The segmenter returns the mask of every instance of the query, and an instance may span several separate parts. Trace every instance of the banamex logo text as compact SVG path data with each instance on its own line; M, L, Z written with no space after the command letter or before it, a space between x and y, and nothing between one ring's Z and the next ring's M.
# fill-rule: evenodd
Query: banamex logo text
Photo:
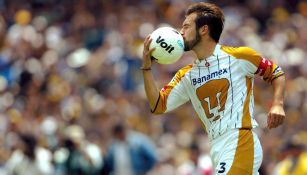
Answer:
M160 36L159 36L156 41L157 44L160 44L161 47L165 49L168 53L170 53L175 49L171 44L167 44L164 39Z

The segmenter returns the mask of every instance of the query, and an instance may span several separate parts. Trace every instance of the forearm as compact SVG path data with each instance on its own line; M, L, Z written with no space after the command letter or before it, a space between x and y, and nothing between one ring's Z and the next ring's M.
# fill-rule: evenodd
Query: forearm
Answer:
M268 114L268 127L269 129L278 127L280 125L283 123L285 117L285 113L283 105L284 103L285 85L285 77L286 76L282 75L273 80L272 84L274 93L273 96L272 106Z
M285 86L285 76L283 75L279 77L274 80L273 80L272 84L274 93L273 96L272 106L273 105L279 105L283 106L284 102Z
M144 82L144 86L147 98L148 99L151 110L153 111L155 107L159 97L159 91L155 83L151 70L146 70L148 71L143 71Z

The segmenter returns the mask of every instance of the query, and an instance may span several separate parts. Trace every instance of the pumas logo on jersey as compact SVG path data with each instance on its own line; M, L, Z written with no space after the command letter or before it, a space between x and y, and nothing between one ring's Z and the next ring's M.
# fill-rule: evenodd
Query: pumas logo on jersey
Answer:
M194 78L192 79L192 83L195 87L196 84L199 84L210 80L218 76L222 75L226 73L228 73L227 69L225 68L217 71L212 72L212 73L199 78Z

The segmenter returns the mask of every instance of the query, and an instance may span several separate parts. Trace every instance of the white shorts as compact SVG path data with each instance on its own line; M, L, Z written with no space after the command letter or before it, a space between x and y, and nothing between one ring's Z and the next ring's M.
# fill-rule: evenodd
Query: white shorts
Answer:
M225 133L211 142L211 150L210 152L213 164L215 168L215 175L258 175L258 171L262 162L263 155L262 150L260 142L257 136L254 132L250 130L240 129L233 129L235 130L230 130Z

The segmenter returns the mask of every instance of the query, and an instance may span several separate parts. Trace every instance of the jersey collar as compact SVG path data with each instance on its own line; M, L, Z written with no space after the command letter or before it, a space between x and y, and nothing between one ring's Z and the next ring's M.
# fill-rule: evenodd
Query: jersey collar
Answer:
M202 60L196 59L194 62L194 64L199 64L203 62L209 62L216 59L217 56L220 55L220 51L221 45L219 44L218 43L215 47L214 51L212 55L205 60L207 61L204 61L204 59Z

